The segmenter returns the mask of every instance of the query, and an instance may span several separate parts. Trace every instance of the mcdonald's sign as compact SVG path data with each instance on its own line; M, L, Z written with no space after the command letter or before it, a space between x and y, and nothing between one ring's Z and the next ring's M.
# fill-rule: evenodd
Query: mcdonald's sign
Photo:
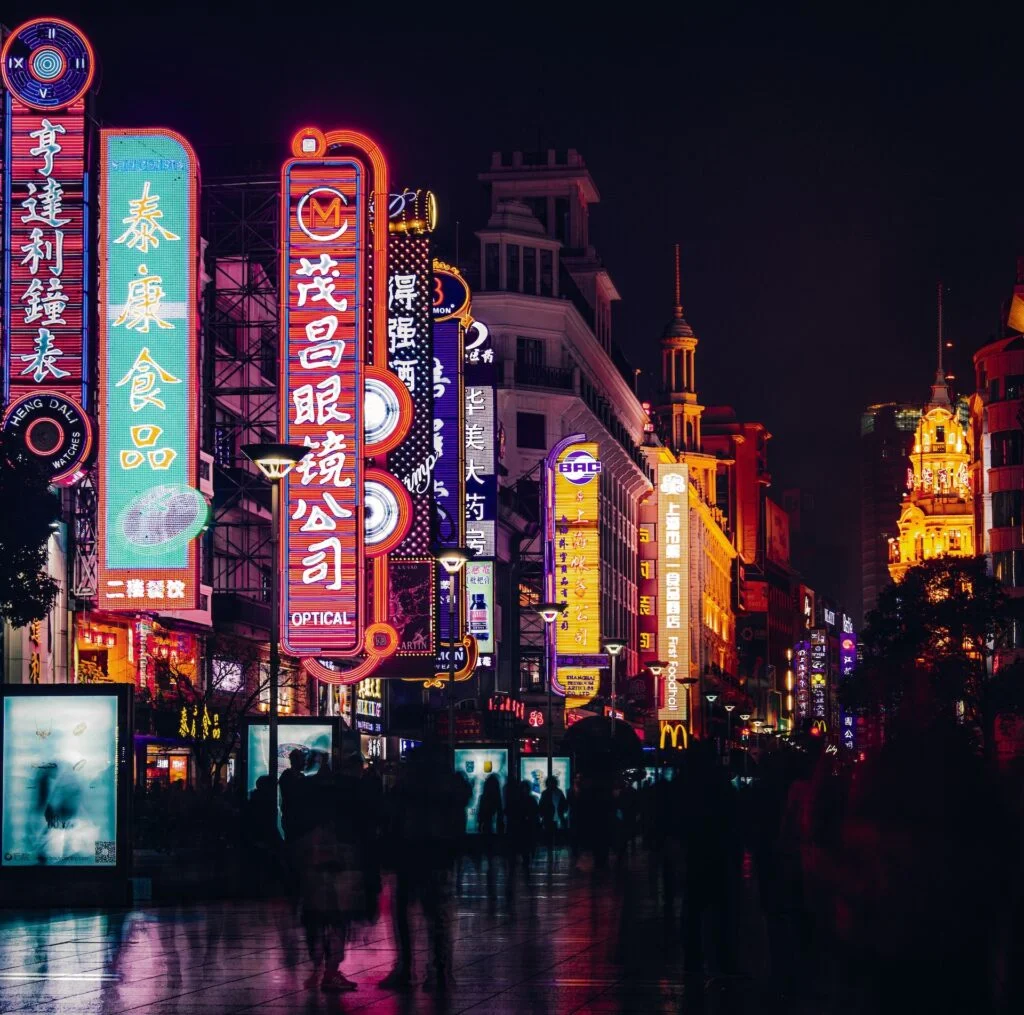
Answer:
M827 721L820 719L814 719L811 724L811 729L822 735L826 734L828 729Z
M666 745L666 741L671 740L671 749L684 749L688 748L688 732L685 725L679 722L674 723L666 721L662 721L660 725L660 748L664 749ZM680 747L680 738L681 736L682 742Z

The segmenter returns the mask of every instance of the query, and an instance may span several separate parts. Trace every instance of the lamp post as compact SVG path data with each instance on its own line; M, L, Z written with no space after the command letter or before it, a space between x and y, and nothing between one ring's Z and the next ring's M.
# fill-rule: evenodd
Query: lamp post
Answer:
M312 449L303 445L275 443L244 444L241 449L244 456L255 465L271 484L271 526L270 547L271 555L269 695L268 738L268 770L276 790L277 781L278 725L279 707L278 696L279 674L279 563L278 556L280 500L280 483L287 475Z
M540 616L544 624L544 650L543 654L545 683L547 692L546 713L547 778L551 777L553 773L552 723L553 719L553 674L550 667L549 643L551 626L560 615L564 613L567 608L567 603L542 602L533 608L535 613Z
M744 754L744 779L746 780L748 776L749 739ZM751 716L748 712L740 713L740 720L745 724L750 720Z
M604 649L610 655L611 687L611 702L610 733L611 737L615 737L616 707L616 661L626 645L624 641L612 638L604 640Z
M668 664L660 660L655 660L648 663L648 669L654 678L654 715L656 725L658 720L658 714L660 679ZM662 764L662 740L659 729L658 747L656 756L657 760L656 781L660 781Z
M449 749L453 771L455 767L455 706L454 701L456 625L455 612L456 578L470 558L470 554L464 547L440 547L435 547L434 555L449 577L449 597L448 653L449 671L448 694L448 721Z
M727 714L727 728L726 751L726 757L731 759L731 715L736 706L733 704L725 704L723 707Z
M706 728L709 741L711 737L711 725L713 718L713 703L718 699L718 694L713 692L705 692L704 697L708 704L707 705L706 715L707 719Z

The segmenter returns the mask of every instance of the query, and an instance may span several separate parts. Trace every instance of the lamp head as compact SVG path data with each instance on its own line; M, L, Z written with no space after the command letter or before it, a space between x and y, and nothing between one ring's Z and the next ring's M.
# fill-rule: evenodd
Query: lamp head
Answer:
M740 719L745 722L749 721L751 717L750 713L745 712L740 714Z
M457 575L462 569L467 561L471 558L471 554L464 548L459 546L451 547L434 546L433 551L435 558L449 575Z
M724 704L724 710L730 713L737 707L733 704Z
M655 677L659 677L667 667L668 664L660 660L649 662L647 668Z
M717 693L710 692L705 694L707 700L711 705L719 698Z
M542 602L533 607L533 612L540 616L546 624L551 625L567 608L567 603Z
M311 449L304 445L277 443L244 444L241 449L246 458L255 464L266 478L272 482L279 482L304 458L310 453Z
M603 647L608 654L613 657L618 657L626 646L626 642L618 639L606 639L603 643Z

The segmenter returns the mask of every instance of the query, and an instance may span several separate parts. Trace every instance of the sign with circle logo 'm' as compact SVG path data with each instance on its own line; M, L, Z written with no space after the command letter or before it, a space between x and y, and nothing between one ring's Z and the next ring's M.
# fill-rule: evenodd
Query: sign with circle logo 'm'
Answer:
M40 391L20 397L11 403L4 415L2 427L5 433L13 435L20 446L47 471L51 483L56 485L69 484L81 475L92 449L93 437L91 421L78 403L67 395L58 392Z

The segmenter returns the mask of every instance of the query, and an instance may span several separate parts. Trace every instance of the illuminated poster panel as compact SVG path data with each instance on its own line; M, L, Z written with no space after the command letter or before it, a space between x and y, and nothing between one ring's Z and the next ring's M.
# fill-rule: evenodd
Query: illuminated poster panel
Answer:
M471 834L480 832L478 824L478 811L485 781L492 775L496 778L501 792L501 800L505 801L505 789L509 776L508 751L504 749L478 748L455 749L455 770L467 780L471 790L471 797L466 807L466 831Z
M658 651L666 666L663 676L664 695L658 712L659 720L682 721L688 719L689 707L688 685L680 685L676 681L690 676L689 589L689 571L688 472L686 464L660 463L657 470L658 492L658 594L659 598Z
M4 97L3 201L4 243L3 279L4 393L7 402L41 388L83 402L86 392L86 347L88 267L85 96L93 79L94 61L90 43L75 26L55 18L37 18L18 27L5 41L0 59L6 93Z
M98 593L102 610L192 610L198 606L198 548L196 538L207 521L207 504L197 489L200 379L197 345L198 163L189 143L177 133L158 129L102 130L100 134L101 199L99 317L99 506Z
M795 650L795 662L794 666L796 682L796 714L799 719L807 719L810 714L810 643L806 641L797 642Z
M466 582L466 615L465 620L467 633L476 638L479 652L481 657L492 654L495 649L494 614L494 562L489 560L482 561L471 560L465 564Z
M0 835L0 856L3 867L64 867L115 868L119 861L119 772L123 772L118 753L126 721L124 696L107 692L67 694L7 694L3 699L2 831Z
M547 776L547 756L520 756L520 781L527 784L534 799L539 804L542 793L545 787ZM558 781L558 788L567 795L572 788L571 777L571 762L569 757L552 757L552 774Z
M283 539L282 642L289 653L302 656L355 654L362 646L365 576L362 439L368 239L368 173L362 161L350 156L287 160L282 173L283 208L281 440L306 445L311 453L285 478L282 494Z
M554 481L554 600L568 604L557 623L555 648L558 659L554 689L570 699L591 700L599 690L600 670L597 665L568 665L564 657L600 654L600 565L599 492L601 467L598 445L592 441L567 446L556 458Z
M657 529L657 496L652 496L641 502L639 509L638 534L638 617L640 666L645 667L657 660L658 619L657 558L658 552ZM656 704L660 704L664 675L655 679L653 689L657 698Z

